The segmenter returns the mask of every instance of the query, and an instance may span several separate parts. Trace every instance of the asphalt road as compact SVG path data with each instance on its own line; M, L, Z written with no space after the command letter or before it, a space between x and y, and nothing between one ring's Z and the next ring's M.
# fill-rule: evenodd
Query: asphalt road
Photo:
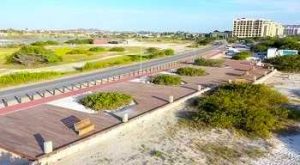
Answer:
M127 66L116 68L110 69L103 71L96 72L72 77L56 80L49 82L36 84L28 86L14 88L6 90L0 91L0 99L13 100L15 99L15 96L23 97L27 94L36 94L36 92L44 92L47 90L51 90L64 87L86 82L89 81L102 79L127 73L140 70L141 64L136 64L134 65ZM157 66L168 63L181 60L186 58L191 57L205 53L206 53L212 50L216 50L220 49L221 45L212 46L197 50L164 58L156 60L145 62L142 63L142 67L145 68Z

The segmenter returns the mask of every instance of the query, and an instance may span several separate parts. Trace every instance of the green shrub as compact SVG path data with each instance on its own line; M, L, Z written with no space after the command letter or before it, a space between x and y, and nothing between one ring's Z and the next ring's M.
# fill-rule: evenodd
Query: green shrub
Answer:
M199 58L195 60L194 63L195 65L202 66L218 67L221 67L224 62L224 60L218 59L209 59Z
M19 73L14 73L6 75L0 76L0 87L4 87L8 86L17 85L23 84L31 82L36 82L42 80L49 80L49 79L63 76L64 73L56 72L38 72L34 73L24 72L17 72Z
M175 51L172 49L163 49L163 50L153 47L151 47L147 49L146 52L148 55L149 53L149 58L152 59L166 56L170 56L175 54Z
M114 47L109 50L109 51L120 52L124 52L126 49L122 47Z
M35 46L24 46L19 50L6 58L8 63L13 63L27 65L41 64L54 63L62 61L62 58L54 53L53 51L43 48L45 47Z
M146 49L146 53L151 54L155 53L161 50L159 49L154 47L150 47Z
M177 69L177 72L176 73L182 76L201 76L205 75L205 70L204 70L200 68L184 67L185 68L181 68Z
M237 60L245 60L250 57L251 57L251 53L249 52L242 52L238 53L232 57L232 59Z
M106 50L105 48L101 47L93 47L89 49L89 51L94 52L102 52Z
M264 85L242 84L229 84L221 86L203 98L199 98L197 102L194 106L197 108L197 113L193 116L193 120L216 127L227 128L233 128L252 135L263 137L268 137L271 132L282 127L284 122L288 119L288 110L282 107L284 104L288 103L288 99L284 96L269 87Z
M71 44L93 44L93 39L71 39L73 40L69 40L64 43Z
M76 54L84 54L89 55L92 53L87 50L83 49L74 49L66 53L67 54L71 55Z
M163 50L165 55L168 56L176 54L174 53L176 52L172 49L167 49Z
M33 46L41 46L54 45L58 45L60 44L56 41L53 41L50 40L46 41L38 41L31 44Z
M272 64L277 69L281 71L290 72L300 72L300 55L294 55L292 56L281 56L269 59L266 59L265 62Z
M182 79L181 81L181 77L177 76L169 75L158 75L154 77L153 77L151 81L153 83L159 85L170 85L168 86L177 85L181 85Z
M83 105L96 111L107 110L114 110L130 104L133 100L134 99L130 96L126 94L115 92L98 92L100 93L95 93L87 96L81 99L79 102Z

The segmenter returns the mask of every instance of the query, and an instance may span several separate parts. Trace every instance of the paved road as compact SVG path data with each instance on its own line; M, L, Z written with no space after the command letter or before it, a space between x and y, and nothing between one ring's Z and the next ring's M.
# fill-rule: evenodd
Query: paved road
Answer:
M36 84L28 86L20 87L2 91L0 91L0 99L13 100L14 100L16 95L22 97L26 95L27 94L36 94L36 92L45 92L46 90L50 90L67 86L76 85L74 84L84 83L88 81L92 81L98 79L98 80L131 72L140 70L140 64L136 64L134 65L115 68L103 71L96 72L88 74L80 75L68 78L56 80L49 82ZM218 45L220 46L211 46L206 48L193 51L189 52L168 57L161 59L145 62L142 64L143 68L158 66L164 64L166 64L172 62L177 61L190 57L203 54L213 50L218 50L222 46Z

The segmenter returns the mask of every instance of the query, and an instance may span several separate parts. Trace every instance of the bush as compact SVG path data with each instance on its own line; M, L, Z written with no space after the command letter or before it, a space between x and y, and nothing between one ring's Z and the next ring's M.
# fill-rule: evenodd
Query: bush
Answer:
M217 59L210 59L198 58L200 59L196 59L194 62L195 65L202 66L218 67L223 66L221 65L225 62L223 60Z
M281 56L269 59L266 59L265 62L272 64L277 69L281 71L290 72L300 72L300 55L292 55L290 56Z
M38 41L31 44L33 46L41 46L54 45L58 45L60 44L56 41L53 41L50 40L46 41Z
M288 103L288 99L284 96L269 87L264 85L242 84L229 84L221 86L203 98L199 98L197 102L194 106L197 108L197 113L193 116L193 120L216 127L227 128L233 128L249 134L264 137L268 137L272 131L281 128L283 125L284 121L288 119L288 110L282 107L284 104Z
M114 47L109 50L109 51L120 52L124 52L126 49L122 47Z
M251 53L249 52L242 52L238 53L232 57L232 59L237 60L245 60L250 57L251 57Z
M146 49L146 53L151 54L153 54L161 50L159 49L154 47L150 47Z
M148 55L149 53L149 58L152 59L166 56L170 56L175 54L175 51L172 49L163 49L163 50L153 47L151 47L147 49L146 52Z
M159 85L180 85L182 81L181 79L182 78L178 76L166 75L158 75L154 77L153 77L151 81L153 83Z
M71 54L69 55L76 54L85 54L89 55L92 53L87 50L81 49L74 49L70 51L65 54Z
M43 48L45 47L35 46L24 46L19 50L6 58L8 63L13 63L25 65L44 64L50 63L54 63L62 61L62 58L54 53L53 51Z
M64 43L71 44L93 44L93 39L72 39L74 40L69 40Z
M93 47L89 49L89 51L94 52L101 52L107 50L105 48L101 47Z
M83 105L96 111L107 110L114 110L130 104L133 100L134 99L130 96L126 94L115 92L98 92L100 93L95 93L87 96L81 99L79 102Z
M176 73L182 76L201 76L205 75L205 70L204 70L200 68L184 67L185 68L181 68L177 69L177 72Z
M58 77L63 76L63 73L57 72L40 72L34 73L24 72L20 72L18 73L14 73L6 75L0 77L0 87L3 87L17 85L23 84L31 82L36 82L42 80L49 80L49 79Z
M172 49L167 49L163 50L165 55L168 56L176 54L174 53L176 52Z

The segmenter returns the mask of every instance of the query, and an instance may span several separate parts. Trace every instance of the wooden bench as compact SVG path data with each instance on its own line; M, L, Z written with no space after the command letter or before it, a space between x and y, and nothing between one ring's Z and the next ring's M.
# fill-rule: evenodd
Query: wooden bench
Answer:
M90 119L86 119L82 120L74 124L74 128L76 132L77 132L79 136L81 136L90 132L94 130L95 129L95 125L91 123L93 122L90 121Z

